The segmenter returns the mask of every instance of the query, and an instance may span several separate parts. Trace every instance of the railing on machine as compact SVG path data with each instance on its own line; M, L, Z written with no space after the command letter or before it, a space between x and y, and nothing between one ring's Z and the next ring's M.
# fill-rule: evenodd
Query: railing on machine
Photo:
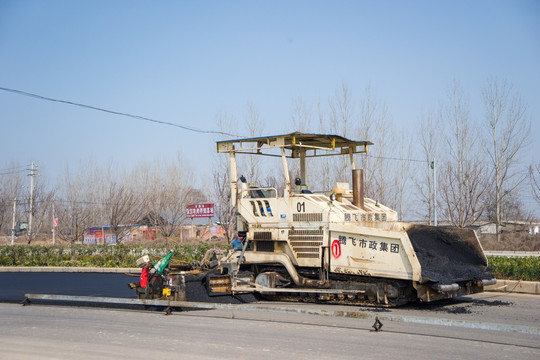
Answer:
M277 190L273 187L257 187L249 186L251 187L244 188L242 189L241 194L241 198L277 198Z

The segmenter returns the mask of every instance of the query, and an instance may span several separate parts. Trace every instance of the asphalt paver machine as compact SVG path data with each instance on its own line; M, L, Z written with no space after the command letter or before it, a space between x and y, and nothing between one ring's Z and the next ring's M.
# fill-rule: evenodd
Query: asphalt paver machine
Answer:
M356 169L354 158L367 153L370 141L355 141L336 135L296 133L222 141L217 142L217 152L229 155L231 198L236 210L237 233L245 236L243 250L232 251L206 276L205 283L210 295L254 293L266 299L360 305L394 306L417 300L426 302L481 292L486 285L494 283L481 245L473 230L412 224L398 221L397 212L373 199L364 197L363 169ZM250 183L242 176L238 178L237 157L246 156L272 156L280 158L284 185L282 190ZM345 157L350 164L351 182L338 182L330 189L314 192L306 183L309 162L317 157L338 156ZM299 177L291 181L289 162L298 161ZM321 168L310 169L312 177L317 175Z

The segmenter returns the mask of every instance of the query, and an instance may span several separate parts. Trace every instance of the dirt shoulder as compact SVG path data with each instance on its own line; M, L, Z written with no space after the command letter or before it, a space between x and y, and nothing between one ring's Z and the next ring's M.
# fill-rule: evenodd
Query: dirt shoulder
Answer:
M503 233L500 241L498 243L495 234L484 234L478 236L484 250L489 251L489 250L498 251L540 251L540 235L530 235L525 232L513 232L509 233Z

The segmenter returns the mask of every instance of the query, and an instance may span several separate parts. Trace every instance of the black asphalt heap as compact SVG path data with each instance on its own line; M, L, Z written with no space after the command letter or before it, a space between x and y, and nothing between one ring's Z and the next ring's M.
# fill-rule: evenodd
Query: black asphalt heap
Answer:
M421 266L421 271L423 282L429 279L440 284L449 284L461 281L473 280L492 279L491 271L487 269L487 262L480 245L473 231L465 229L425 226L415 226L407 231L407 232Z

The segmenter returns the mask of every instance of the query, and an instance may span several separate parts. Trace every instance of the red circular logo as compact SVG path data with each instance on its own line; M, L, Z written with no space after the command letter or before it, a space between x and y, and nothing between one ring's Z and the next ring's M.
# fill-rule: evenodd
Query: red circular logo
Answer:
M341 255L341 245L339 241L340 240L333 240L331 247L332 256L336 259L340 257Z

